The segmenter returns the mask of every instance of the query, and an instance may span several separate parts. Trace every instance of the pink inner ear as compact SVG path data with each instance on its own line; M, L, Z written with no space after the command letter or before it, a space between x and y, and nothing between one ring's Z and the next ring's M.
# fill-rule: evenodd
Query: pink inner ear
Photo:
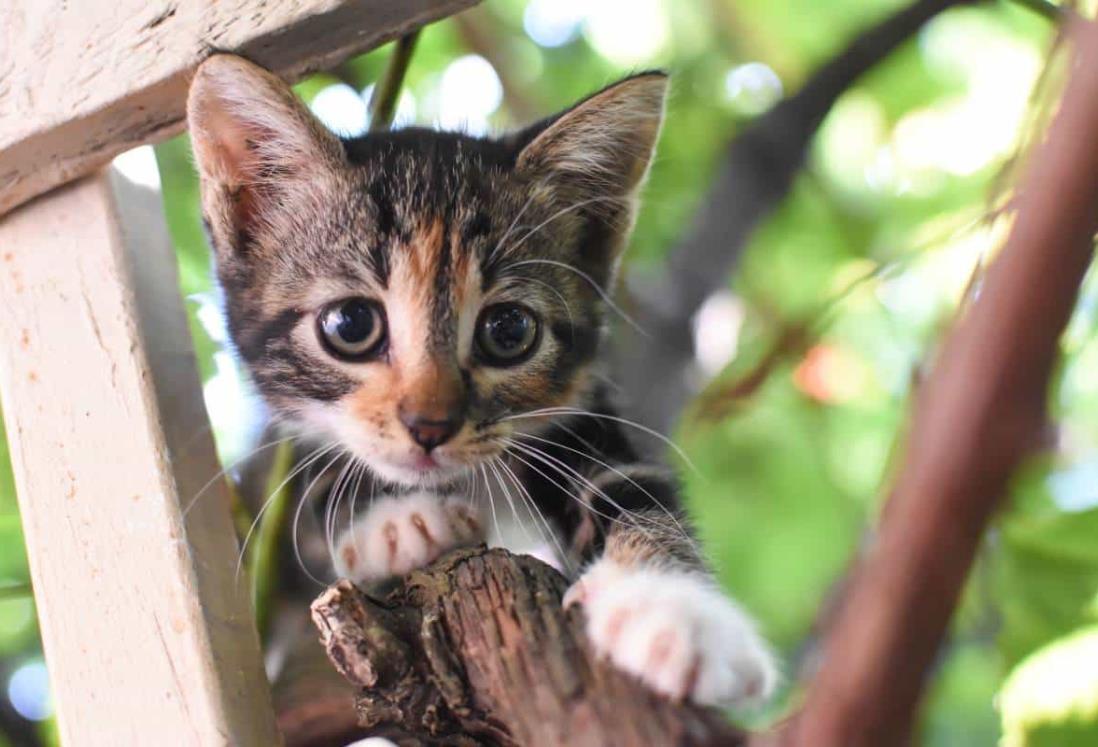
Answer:
M231 188L254 183L260 167L260 157L253 144L254 138L261 135L255 128L226 112L218 102L206 102L201 113L199 126L193 134L194 144L202 166L209 176Z
M237 229L249 229L256 219L261 197L256 192L259 188L258 178L261 166L261 157L254 145L254 137L260 136L255 127L226 111L223 102L212 96L203 101L199 111L192 111L192 141L198 163L204 178L220 184L226 189L232 201L229 208Z
M518 158L518 166L566 174L579 181L589 191L608 191L613 195L623 196L636 188L646 172L661 125L667 80L662 74L642 74L610 86L586 99L564 113L523 149Z

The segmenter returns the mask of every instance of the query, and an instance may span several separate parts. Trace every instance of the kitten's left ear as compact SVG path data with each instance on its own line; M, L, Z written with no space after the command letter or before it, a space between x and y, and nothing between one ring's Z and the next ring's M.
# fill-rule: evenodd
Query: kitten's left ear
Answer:
M519 136L523 146L517 157L516 168L580 193L580 197L629 201L646 175L662 123L668 80L666 73L655 71L638 74L614 84L591 96L551 120L535 125Z
M209 57L199 66L191 83L187 104L188 122L198 167L203 178L235 188L304 174L319 167L341 161L342 153L338 138L326 130L295 95L289 85L268 71L242 58L225 53Z
M334 172L345 160L340 141L317 120L283 80L247 60L231 55L221 54L210 57L199 66L190 86L187 109L188 121L196 164L201 178L204 211L214 236L214 246L224 256L243 254L250 236L263 227L294 213L303 202L321 193L325 175Z

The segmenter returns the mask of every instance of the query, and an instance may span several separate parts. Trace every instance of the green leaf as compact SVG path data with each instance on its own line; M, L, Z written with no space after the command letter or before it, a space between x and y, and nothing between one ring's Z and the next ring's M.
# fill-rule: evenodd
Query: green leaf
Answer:
M999 640L1000 647L1009 662L1015 663L1039 647L1084 625L1098 622L1095 600L1098 595L1098 509L1072 513L1016 513L1003 520L1000 534L1001 550L997 558L997 585L1002 607L1002 630Z
M921 724L918 743L927 747L984 747L995 743L999 735L998 715L993 706L994 696L1001 684L1001 662L999 656L991 646L968 643L953 646L929 688L924 717Z
M1092 747L1098 743L1098 626L1092 626L1049 644L1026 659L1007 678L1000 695L1003 732L1003 747Z

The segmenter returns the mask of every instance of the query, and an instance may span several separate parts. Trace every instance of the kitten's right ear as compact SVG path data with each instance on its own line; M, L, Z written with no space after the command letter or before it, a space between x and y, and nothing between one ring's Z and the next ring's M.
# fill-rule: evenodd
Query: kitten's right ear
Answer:
M243 58L223 54L210 57L199 66L192 81L187 102L187 116L195 158L202 181L204 207L231 221L236 232L249 231L268 217L264 212L281 207L285 211L290 197L323 169L333 167L345 161L340 141L319 122L281 79Z
M609 86L547 121L532 126L518 136L521 147L516 159L517 168L574 190L584 197L630 202L647 172L662 122L668 82L667 75L660 71L648 71L630 77Z

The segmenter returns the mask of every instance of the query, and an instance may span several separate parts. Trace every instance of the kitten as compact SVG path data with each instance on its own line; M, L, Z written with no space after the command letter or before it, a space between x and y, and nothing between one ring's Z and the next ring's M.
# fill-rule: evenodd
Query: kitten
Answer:
M599 92L557 115L504 138L491 139L412 128L342 141L327 131L277 77L239 58L220 54L201 65L191 86L187 114L202 187L202 203L234 344L275 416L324 443L336 443L361 465L354 493L365 510L335 545L336 571L362 584L378 582L427 564L446 549L483 540L488 519L476 497L483 490L533 505L536 518L551 526L564 563L587 564L563 601L585 607L589 638L598 651L663 694L709 704L743 703L768 696L776 681L776 665L750 619L718 590L680 516L674 482L660 470L641 463L596 374L610 292L661 124L668 78L660 72L639 73Z

